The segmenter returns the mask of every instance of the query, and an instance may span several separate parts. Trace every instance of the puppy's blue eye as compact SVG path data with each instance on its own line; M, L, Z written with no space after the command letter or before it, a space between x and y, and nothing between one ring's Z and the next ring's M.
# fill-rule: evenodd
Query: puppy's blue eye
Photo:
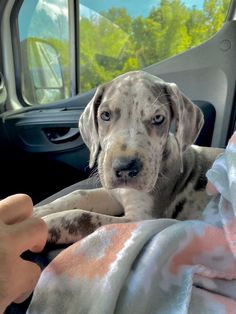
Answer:
M153 118L152 123L156 125L160 125L164 122L165 118L163 115L157 115Z
M100 116L102 120L107 121L109 121L111 117L111 116L110 112L106 111L102 112Z

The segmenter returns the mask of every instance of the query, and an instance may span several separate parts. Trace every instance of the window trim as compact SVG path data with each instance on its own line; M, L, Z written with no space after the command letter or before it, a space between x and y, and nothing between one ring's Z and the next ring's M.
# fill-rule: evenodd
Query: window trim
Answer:
M14 3L10 16L12 47L13 59L15 74L15 78L16 94L21 107L32 107L42 105L38 103L33 103L31 104L26 101L23 95L22 84L22 79L21 75L22 71L22 62L20 44L19 27L18 18L19 12L24 1L25 0L19 0ZM76 55L76 50L79 43L76 42L76 0L67 0L68 5L69 27L70 56L71 60L70 78L71 80L70 96L68 99L74 96L78 93L78 86L77 81L78 71L76 74L77 68L77 61L80 57ZM58 102L54 102L43 105L50 105ZM68 98L59 100L59 102L62 102Z
M80 94L80 0L75 0L75 12L76 16L75 21L75 41L76 45L75 49L76 61L75 67L76 69L76 91L77 95Z
M79 51L79 45L76 40L77 36L77 2L76 0L72 1L70 0L66 0L68 1L69 31L70 48L71 62L71 67L70 71L71 77L71 96L69 97L74 97L78 92L78 86L77 82L78 72L77 64L79 59L79 55L75 52Z
M10 12L10 26L12 45L12 52L13 56L12 60L14 67L14 73L15 89L14 94L16 94L15 100L12 96L13 94L14 85L10 90L9 88L9 93L11 96L12 101L11 105L13 109L17 108L28 107L36 106L41 104L30 104L26 102L23 96L22 86L21 71L22 68L21 57L19 34L18 21L18 15L21 7L24 0L14 1L12 0L11 3L12 9ZM80 25L79 21L80 15L80 0L68 0L69 21L70 51L71 63L71 67L70 71L71 75L71 94L68 99L77 95L80 94L80 36L79 31ZM225 19L225 22L235 20L236 18L236 0L231 0L229 5L228 12ZM62 102L66 99L61 99L60 102ZM48 104L48 105L55 104L54 102ZM5 55L7 50L5 49ZM163 62L163 60L159 62Z
M15 0L6 0L3 4L3 10L1 18L0 33L1 31L1 42L5 44L1 46L2 50L3 66L3 72L9 97L6 103L6 110L16 110L22 108L16 93L16 88L15 69L13 59L14 59L13 55L12 42L12 35L10 21L10 17L12 13L12 10L15 4Z
M225 21L231 21L236 20L236 0L231 0L229 6L228 13L227 13Z
M22 85L21 72L22 70L21 53L19 35L18 19L18 15L21 7L24 1L25 0L19 0L21 1L16 1L12 9L10 17L11 32L12 44L13 59L15 74L16 95L17 95L19 101L23 108L24 107L30 107L30 104L26 103L22 93Z

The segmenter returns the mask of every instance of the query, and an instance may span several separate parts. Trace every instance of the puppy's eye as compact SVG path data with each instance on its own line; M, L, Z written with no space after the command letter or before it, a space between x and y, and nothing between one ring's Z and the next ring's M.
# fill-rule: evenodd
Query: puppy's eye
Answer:
M163 115L156 115L152 120L152 124L159 125L160 125L164 122L165 118Z
M103 112L102 112L100 116L102 120L106 121L110 121L111 116L110 112L106 111L105 111Z

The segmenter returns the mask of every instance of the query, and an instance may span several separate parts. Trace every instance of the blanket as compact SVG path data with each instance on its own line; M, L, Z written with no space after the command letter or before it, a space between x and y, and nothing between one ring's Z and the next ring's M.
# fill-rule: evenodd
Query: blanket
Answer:
M169 219L160 219L143 221L131 223L103 226L88 236L70 246L58 255L43 271L34 293L31 303L28 309L28 313L55 313L108 314L117 313L121 314L178 313L219 313L236 313L236 132L229 142L224 154L220 155L207 174L208 180L207 192L212 195L212 199L204 211L202 220L180 221Z

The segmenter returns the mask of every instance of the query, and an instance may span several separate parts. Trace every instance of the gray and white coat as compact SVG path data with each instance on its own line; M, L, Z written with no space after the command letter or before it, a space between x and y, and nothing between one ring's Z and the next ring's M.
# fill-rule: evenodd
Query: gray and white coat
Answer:
M202 147L192 145L195 141L203 125L203 115L200 109L191 102L179 89L176 84L165 82L155 76L142 71L132 71L120 76L98 88L93 98L86 107L79 121L79 126L83 139L90 151L90 158L89 165L92 169L96 164L102 188L75 191L54 201L49 204L35 208L34 215L38 217L43 217L49 227L49 242L64 243L74 242L79 238L93 231L100 226L105 224L161 218L192 219L200 218L201 214L209 199L205 191L206 181L206 172L222 149ZM170 128L172 123L176 124L174 134L170 133Z

